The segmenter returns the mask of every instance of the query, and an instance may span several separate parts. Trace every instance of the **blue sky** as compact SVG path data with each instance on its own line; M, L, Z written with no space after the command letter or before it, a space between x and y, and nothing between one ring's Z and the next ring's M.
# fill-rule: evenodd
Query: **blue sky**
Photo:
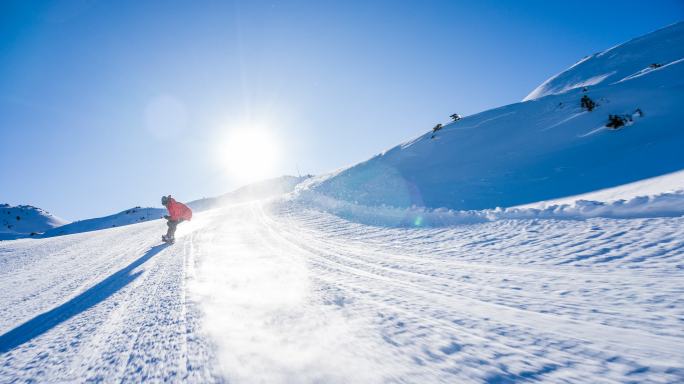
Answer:
M541 82L585 56L684 18L682 1L601 1L597 2L507 1L4 1L0 2L0 109L1 165L0 202L35 205L72 220L109 214L137 205L158 207L161 194L172 194L183 201L224 193L255 179L283 174L321 173L352 164L426 131L455 112L466 115L520 100Z

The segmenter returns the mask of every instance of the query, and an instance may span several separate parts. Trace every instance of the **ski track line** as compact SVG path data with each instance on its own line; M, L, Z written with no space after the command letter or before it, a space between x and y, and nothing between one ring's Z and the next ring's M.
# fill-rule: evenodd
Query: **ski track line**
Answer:
M150 279L154 277L152 271L158 267L160 257L155 257L145 265L145 272L129 286L127 292L121 292L123 297L117 301L116 309L105 316L91 316L95 318L106 317L107 332L95 332L95 339L84 345L91 345L91 352L81 351L80 355L94 356L86 367L82 362L77 361L85 371L75 377L87 377L87 381L100 381L106 378L119 377L117 381L122 382L126 366L119 364L113 366L98 366L100 359L104 356L110 355L115 356L114 352L98 349L98 347L115 345L123 342L126 347L119 350L131 350L140 332L140 325L134 333L136 336L132 338L126 337L118 337L119 334L126 335L132 313L138 314L142 306L138 297L133 296L141 291L150 284ZM107 372L110 368L114 372Z
M527 320L517 324L534 328L538 320L556 321L561 320L573 327L581 325L587 327L581 332L585 335L593 335L598 339L604 339L606 334L610 334L612 328L601 324L589 323L573 319L565 319L560 316L546 314L494 303L461 295L446 295L447 297L459 299L468 301L468 308L485 306L487 311L495 310L504 315L520 311L529 317L538 318ZM384 267L379 267L343 256L338 252L333 253L325 249L317 248L310 244L315 244L315 239L308 238L306 242L301 240L284 239L307 251L311 254L324 258L328 261L361 275L371 278L379 279L399 286L408 285L420 292L431 293L443 300L444 293L424 286L384 275L376 274L368 270L346 265L334 260L335 256L369 267L400 274L409 274L409 272L403 271L396 272ZM628 335L646 346L651 345L654 339L659 340L660 336L627 329L620 327L621 339ZM556 331L566 332L566 336L578 333L574 328L557 327ZM606 329L603 333L595 333L593 328ZM660 351L664 355L673 354L673 350ZM623 344L619 340L612 340L613 344ZM260 219L265 219L266 215L261 212ZM523 319L517 316L508 316L507 318L512 318Z
M152 273L161 276L161 280L154 284L152 292L143 296L143 311L149 314L133 345L122 382L155 381L179 381L189 379L189 372L192 366L189 362L188 349L188 316L186 295L186 258L195 236L199 228L195 228L193 231L183 236L174 245L167 248L166 260L160 261L160 267ZM203 361L204 371L198 373L197 382L216 381L211 378L211 372L207 370L209 361ZM204 353L198 345L200 354L208 360L212 354ZM166 336L160 339L160 335ZM160 360L163 356L166 360Z
M461 262L449 263L448 260L439 259L432 263L427 265L427 267L432 267L438 264L442 271L450 270L446 267L472 268L475 267L489 273L494 271L499 272L509 273L513 271L517 273L533 273L557 275L561 277L570 277L575 278L579 276L583 276L588 279L599 278L616 282L636 276L638 272L612 270L610 274L606 273L595 273L583 270L574 272L570 271L560 272L553 271L546 269L532 268L528 267L524 268L499 268L495 265L491 264L474 264ZM386 249L379 250L376 248L367 247L365 248L359 247L359 253L354 257L362 257L371 258L374 263L378 260L382 260L381 264L389 260L405 259L414 263L420 263L421 267L430 259L425 257L433 252L429 249L421 251L427 254L420 258L412 257L407 257L401 254L407 251L415 253L413 249L397 249L392 253L387 252ZM358 243L357 239L343 239L346 248L352 248ZM315 240L322 243L331 244L335 249L340 246L319 236ZM659 279L666 279L674 282L679 278L676 276L658 276ZM646 275L640 271L637 276L655 277L658 275ZM452 253L451 257L456 257L461 255ZM399 268L405 268L405 265L400 265ZM375 253L379 257L372 258ZM348 252L353 255L356 252Z
M591 336L599 338L609 332L601 333L589 332L585 329L578 331L570 327L581 325L588 327L608 327L604 325L581 322L582 321L564 319L553 316L502 305L506 310L498 310L498 318L505 318L508 324L514 324L518 326L533 329L543 324L545 328L556 328L551 331L568 338L573 338L596 344L596 342L582 337L577 337L578 332L584 336ZM373 279L394 285L394 292L405 292L402 297L412 295L431 300L439 307L447 307L454 304L449 300L445 300L445 297L464 301L468 301L467 305L459 305L460 311L467 311L473 318L479 313L492 313L492 308L478 309L483 303L487 306L498 305L458 295L440 294L436 290L424 289L409 282L375 274L351 267L344 266L330 260L330 264L337 264L338 271L345 270L358 276ZM510 309L523 312L528 316L542 316L544 321L537 321L517 316L511 316L507 313ZM649 335L636 331L631 336L639 340L642 345L649 345L649 341L643 338L659 338L654 335ZM679 349L669 349L659 352L665 356L674 355ZM568 324L562 327L552 325L559 320ZM622 345L622 341L610 340L614 344ZM412 291L406 290L406 286L416 288ZM450 323L444 322L441 324L453 327ZM356 287L357 291L363 291L363 288ZM314 250L310 250L310 254L317 254ZM596 347L597 350L603 350L607 348ZM624 332L628 329L620 329L624 336Z
M145 323L143 319L135 332L135 337L131 339L131 343L129 348L126 349L131 352L129 352L127 361L122 370L121 383L132 382L137 381L141 382L148 379L160 379L143 375L136 377L135 375L139 374L147 367L143 364L135 369L128 369L133 367L136 360L140 359L140 355L148 351L140 347L141 342L140 341L142 336L144 336L143 328L150 325ZM159 300L157 293L160 286L159 282L153 286L151 294L144 295L142 299L142 304L146 304L146 298L153 298L154 302ZM155 265L150 268L146 274L148 279L154 278L157 272L156 267L160 264L159 260ZM147 307L143 305L140 305L140 308ZM145 332L149 331L147 328Z
M586 315L575 311L587 308L592 301L588 298L584 301L565 299L557 304L548 302L548 293L545 301L540 295L530 295L521 290L509 290L505 291L486 288L487 284L479 284L470 281L459 281L431 274L406 271L392 267L388 268L364 262L357 262L350 256L345 256L342 265L357 264L365 265L369 268L353 267L362 270L374 270L385 271L385 274L376 272L371 273L384 276L391 274L397 276L406 276L413 279L407 280L412 284L420 287L426 291L431 290L430 286L434 286L431 282L439 282L440 288L449 291L458 291L460 296L467 297L471 299L490 303L516 309L527 310L508 303L524 303L526 308L544 305L543 310L547 312L551 312L562 317L562 311L574 310L572 320L588 321L577 318ZM302 243L302 248L311 250L315 253L322 248L312 248ZM618 321L623 314L616 313L615 316ZM463 290L464 286L470 287L470 290ZM327 258L334 254L329 251ZM603 312L604 316L608 317L609 313ZM652 324L642 319L648 326ZM404 281L403 279L395 278L395 280ZM338 251L335 255L342 255ZM313 244L309 240L307 244ZM610 319L605 317L604 321ZM454 295L445 295L451 297Z
M61 301L77 308L79 302L95 304L40 335L0 356L0 382L26 380L92 381L138 382L142 380L179 381L183 378L190 378L197 382L220 382L219 378L211 373L211 367L202 358L209 360L213 355L202 336L190 334L189 324L199 312L187 310L185 262L194 233L190 233L177 247L158 248L158 242L150 242L149 238L157 238L160 231L158 223L127 235L126 241L118 241L119 237L115 234L111 238L117 245L107 249L96 258L85 258L82 270L76 271L89 277L86 281L74 273L75 280L64 279L58 284L48 283L48 290L41 289L39 294L51 294L52 289L59 291L71 287L69 294ZM105 299L97 299L101 292L91 290L118 269L149 252L157 252L128 273L138 276ZM102 237L112 233L104 231L100 236L87 237L72 247L76 252L104 242ZM188 355L188 337L192 337L193 349L198 355L191 365ZM60 303L46 304L35 314L60 305ZM193 330L199 331L199 324L195 324ZM157 340L162 334L167 338ZM187 374L192 368L192 378ZM83 274L88 268L92 273ZM48 267L56 265L54 260ZM116 279L110 284L118 284Z
M49 264L41 269L49 271L62 270L61 278L47 281L38 280L38 284L43 285L37 293L32 293L30 298L50 296L56 297L51 304L49 300L34 300L33 302L40 306L34 308L31 313L45 311L61 302L65 302L77 296L88 288L101 280L114 265L125 265L116 257L119 252L114 248L96 258L85 258L78 266L93 270L93 274L78 274L79 267L65 270L59 257L63 252L59 252L56 257L49 257ZM23 276L28 271L33 271L33 265L29 265L14 273L19 276L15 279L23 280L36 281L31 275ZM9 308L26 301L27 297L22 297L8 303ZM28 318L16 318L11 327L17 326ZM89 250L89 246L83 246L79 244L78 249L84 248ZM86 244L94 243L91 239L85 239ZM38 243L33 249L42 247Z
M362 256L370 256L377 252L369 250L363 253L361 248L352 243L346 243L353 252L346 252L325 239L313 238L309 237L306 242L299 240L292 240L292 236L289 236L290 241L301 243L303 248L307 248L309 244L325 244L328 255L333 257L338 256L343 258L353 264L361 264L370 268L384 270L390 273L399 275L414 276L431 285L435 281L440 281L442 287L450 289L461 288L465 285L476 288L478 299L470 295L471 299L486 301L510 307L506 302L519 303L524 302L526 307L531 307L537 304L551 305L558 310L583 309L588 307L589 302L597 300L595 295L582 301L558 297L563 300L558 305L548 302L549 292L533 295L519 289L503 292L499 289L489 289L484 287L496 284L496 281L490 281L477 283L470 281L456 281L452 278L446 278L438 275L439 271L432 266L421 266L427 272L429 267L433 268L433 273L425 273L405 270L401 268L411 268L411 266L391 266L378 265L375 259L371 262L366 262L361 259ZM393 258L398 260L401 256L394 254L382 253L383 263ZM484 293L491 295L485 300L481 299ZM513 280L516 276L506 276L506 280ZM412 280L412 283L419 284L425 288L425 285ZM466 291L461 290L459 295L464 295ZM651 327L652 323L642 320ZM545 294L544 301L539 295ZM282 228L291 228L291 225L287 225ZM549 308L545 307L544 311L549 312ZM575 316L583 316L578 313L574 313ZM624 316L620 312L615 316ZM574 308L567 304L574 304ZM301 233L297 238L302 238ZM321 246L316 249L323 249ZM519 285L525 283L521 281Z
M397 320L404 328L408 322L413 322L419 329L428 326L435 326L431 331L441 340L457 339L460 345L465 345L481 347L488 349L506 350L516 355L537 363L552 364L559 367L563 365L559 360L554 360L544 356L540 356L532 352L522 350L517 346L507 344L503 341L485 335L484 329L476 329L458 325L455 320L446 320L439 317L420 316L419 312L429 312L424 309L432 306L427 306L421 309L403 307L398 303L372 298L379 295L370 295L368 290L349 283L344 283L345 286L358 294L354 301L355 305L364 308L363 312L370 318L373 314L382 315L378 308L384 308L387 313L400 313L404 315L401 321ZM319 277L313 278L327 284L340 284L336 277ZM393 321L394 315L387 315ZM360 300L364 304L357 304ZM389 344L394 342L386 340ZM432 348L437 346L429 344Z
M499 340L484 336L474 334L472 332L483 333L484 330L469 328L465 328L456 324L452 321L441 319L437 317L428 317L417 315L415 308L402 308L402 305L398 303L390 304L385 301L372 298L377 296L386 297L393 297L397 294L370 294L369 289L374 289L366 284L365 288L353 285L353 289L358 292L363 299L359 300L367 304L364 306L372 313L377 313L377 307L382 307L387 309L391 312L399 312L418 320L421 327L430 324L437 327L436 333L441 334L450 329L456 332L458 340L467 340L478 339L480 343L472 342L465 343L482 347L496 345L500 349L506 350L517 356L526 356L526 361L545 362L546 366L554 366L558 367L563 366L558 361L537 355L527 351L521 350L515 346L510 346ZM342 283L339 279L339 274L335 274L328 282L338 285ZM572 355L568 353L566 359L572 361ZM417 311L420 312L429 312L423 309ZM323 279L323 277L319 276L314 279ZM298 248L295 244L291 244L296 248ZM402 298L407 296L399 295ZM413 302L420 302L420 299ZM448 339L448 337L443 337L443 339ZM600 368L598 364L595 365Z
M15 354L29 355L22 360L27 361L30 367L32 361L43 359L41 350L37 348L32 348L32 344L49 344L49 350L55 350L64 355L60 360L73 361L76 354L81 352L81 346L93 345L87 342L98 334L96 329L108 324L102 312L107 312L111 310L102 302L97 305L56 326L55 328L31 341L31 344L22 346L17 350ZM80 295L72 294L66 302L78 306L79 301L85 303L101 293L97 291L85 291ZM71 372L64 373L63 363L58 365L48 365L42 374L49 374L51 369L57 368L56 377L69 377L63 376ZM129 287L124 287L124 291L115 293L115 296L120 295ZM133 287L139 284L139 279L133 282ZM113 248L112 253L119 253L119 249ZM127 262L123 260L114 269ZM60 334L65 328L69 331L65 334ZM104 271L97 276L107 275ZM71 340L68 346L65 346L67 340ZM31 354L34 358L28 358ZM78 301L74 302L75 297Z
M297 224L306 226L303 230L310 233L318 233L322 231L331 237L338 235L342 237L354 234L355 238L344 238L345 243L362 243L366 251L368 245L376 246L373 250L383 252L385 256L393 256L393 253L387 253L385 249L392 249L399 253L405 252L407 246L411 247L412 236L404 236L406 241L402 242L403 247L393 248L394 239L387 232L393 232L400 233L395 229L387 229L381 230L372 226L370 231L376 231L375 235L367 233L352 233L356 226L350 229L339 227L345 225L344 221L329 214L331 224L320 223L320 218L312 224L308 222L316 219L305 218L305 220L295 221L289 217L285 219ZM471 245L486 242L505 243L505 236L498 232L488 236L486 240L455 244L458 247L444 247L444 249L428 250L429 254L433 256L443 254L447 259L437 260L445 266L472 268L478 268L486 270L511 271L523 273L533 272L563 276L576 275L579 273L557 265L545 266L524 266L509 265L503 266L490 263L452 260L457 257L467 257L466 253L456 251L461 248L467 249ZM433 238L425 243L429 245L446 242L465 233L456 227L450 231L446 229L436 230L437 234L433 237L429 234L417 234L416 237ZM638 272L612 270L608 273L599 271L582 270L581 274L587 276L600 277L617 281L634 276ZM559 234L537 240L536 244L543 245L553 251L548 242L555 238L562 238L563 235ZM580 249L571 249L563 248L564 252L571 254L596 248L596 244L591 244L588 248ZM577 242L581 244L586 244L604 233L591 234L588 239ZM411 252L418 254L426 253L424 250L410 248ZM374 236L380 239L374 243L369 244L369 240ZM441 233L452 234L447 238L438 238ZM409 260L426 262L424 258L409 258ZM644 276L649 271L639 271L639 276ZM333 230L328 230L328 226L338 226ZM311 230L311 225L318 228L318 230ZM611 242L613 238L607 238L606 243ZM517 236L509 236L514 239ZM638 230L644 229L639 226ZM672 277L667 275L663 278ZM553 270L548 268L553 266ZM503 246L499 248L507 248Z
M570 338L578 338L574 336L577 332L576 327L581 324L584 328L583 331L589 331L591 338L600 340L600 342L590 341L593 345L592 349L597 349L597 351L610 350L606 346L602 346L605 342L606 334L611 334L618 330L624 336L625 333L632 337L631 343L639 344L648 351L652 346L652 338L659 339L666 344L673 341L671 337L660 338L638 330L634 330L630 331L623 328L617 328L589 322L583 322L572 319L568 321L565 327L555 327L554 331ZM301 248L316 257L326 259L321 253L321 249L314 246L316 239L301 235L301 232L294 241L290 238L285 238L286 241L292 242L294 246ZM664 347L660 348L655 348L664 356L677 356L679 351L678 347ZM351 270L351 273L361 276L372 278L372 274L369 275L367 271L361 270L345 265L341 265L343 269ZM272 232L282 236L279 230L283 228L283 232L287 232L287 229L294 227L291 225L280 225L271 223ZM519 325L533 329L537 328L539 324L526 318L520 324L518 316L516 318ZM534 315L538 315L552 322L556 322L559 316L550 316L545 314L533 312ZM640 357L639 348L630 352L641 359L649 360L651 351ZM609 344L614 344L624 348L623 338L610 340ZM397 286L395 289L405 284L404 282L394 279ZM339 265L339 261L331 260L327 259L324 263L331 263ZM261 220L269 220L263 212L259 215ZM604 332L592 332L595 327L601 328ZM424 287L416 287L414 293L424 289ZM347 244L338 244L340 248L344 248ZM472 311L473 316L481 311ZM387 277L380 277L381 280L386 281ZM677 365L677 361L670 361L670 363ZM475 303L470 302L468 308ZM511 320L509 315L506 320ZM333 255L339 255L338 251ZM323 250L323 255L327 252ZM512 308L506 307L507 310Z
M339 275L334 272L348 271L352 276L359 277L364 277L374 280L392 283L395 285L394 289L401 288L401 281L374 274L357 268L349 267L322 257L317 253L315 248L303 247L301 243L292 241L281 236L277 233L279 229L274 229L272 225L267 225L272 235L276 236L289 243L292 248L302 251L314 257L317 261L310 259L307 261L319 264L323 269L328 269L332 266L337 269L328 274L334 274L334 277L327 279L327 283L340 284ZM405 309L396 304L391 305L386 302L368 297L368 289L354 284L345 283L364 296L363 301L369 301L377 305L396 311L400 311L415 317L426 323L441 326L462 332L463 329L455 325L451 322L436 318L420 317L409 309ZM468 337L475 337L483 341L500 345L502 347L520 353L515 348L486 337L469 334ZM415 290L412 294L428 293L427 291ZM315 279L324 280L324 278L319 276Z
M362 264L368 267L387 271L389 273L400 274L410 276L414 276L422 279L439 280L442 284L453 283L454 279L440 276L440 274L448 276L447 272L441 272L435 268L435 264L420 264L426 262L425 258L408 257L400 254L398 252L392 253L383 252L369 249L364 249L353 242L349 242L346 244L350 251L339 251L339 249L333 241L317 238L313 239L309 236L309 243L314 242L325 245L328 253L332 255L334 253L329 249L336 249L335 254L353 263ZM501 296L500 290L483 288L483 284L466 281L459 281L458 285L468 285L490 293L495 292ZM415 265L385 265L389 259L407 261L411 261ZM517 291L519 297L523 297L529 299L539 299L539 294L532 294L520 291ZM476 268L491 274L493 269L501 273L500 269L487 267L479 265ZM563 303L568 303L580 305L586 305L586 301L578 301L565 298ZM543 274L543 270L529 268L524 271ZM405 270L401 268L413 268L420 269L420 272ZM471 266L466 263L459 263L460 267L470 268ZM446 267L453 266L445 263L440 263L442 268ZM290 232L289 240L297 243L302 241L293 240ZM360 258L365 256L372 261L365 261ZM506 278L515 278L515 275L507 275ZM510 273L513 271L507 270L502 271L506 273ZM571 275L578 275L576 272ZM373 259L372 256L378 256ZM323 247L316 247L320 249Z

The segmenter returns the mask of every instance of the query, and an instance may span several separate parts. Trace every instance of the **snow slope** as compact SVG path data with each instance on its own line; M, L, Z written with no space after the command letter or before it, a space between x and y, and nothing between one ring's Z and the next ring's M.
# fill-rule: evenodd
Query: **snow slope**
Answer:
M311 176L302 176L298 177L294 176L285 175L283 176L246 185L228 193L216 197L200 199L187 203L194 210L199 211L242 202L264 199L292 192L298 184Z
M44 210L28 205L11 206L8 204L0 204L0 240L12 239L29 236L34 236L56 227L66 224L67 221L55 216Z
M677 63L684 58L684 23L680 22L634 39L601 52L585 57L569 69L547 80L525 97L523 101L533 100L548 95L562 93L572 89L619 82L638 76L644 75L652 71L662 69L651 67L652 63L663 67Z
M93 231L109 228L123 226L161 218L166 214L166 209L156 208L148 208L134 207L118 213L104 217L82 220L51 229L45 232L41 237L49 237Z
M184 378L194 382L215 382L211 372L211 352L206 340L195 331L199 326L199 310L186 300L186 284L192 261L190 249L185 248L192 238L174 248L168 248L156 242L163 227L162 221L158 220L136 225L44 239L24 239L2 242L0 246L0 286L0 308L0 382L57 382L114 381L141 382L178 381Z
M684 217L657 218L565 220L506 220L441 228L382 228L347 221L292 199L249 203L199 213L193 221L180 226L175 246L160 246L156 238L166 228L161 220L92 232L42 239L22 239L0 243L0 307L12 309L0 312L0 382L139 382L143 381L260 383L513 382L671 383L684 381L684 288Z
M313 179L307 184L311 191L336 199L365 206L421 207L466 210L514 206L586 193L684 170L684 130L682 126L684 98L684 59L684 23L678 23L588 58L542 85L526 101L489 110L446 125L436 133L430 132L349 168ZM634 115L634 122L616 131L606 128L609 114ZM591 113L580 108L580 100L586 94L599 104ZM648 67L651 62L663 65L655 70ZM643 112L643 118L634 113L638 108ZM579 86L591 84L586 92Z

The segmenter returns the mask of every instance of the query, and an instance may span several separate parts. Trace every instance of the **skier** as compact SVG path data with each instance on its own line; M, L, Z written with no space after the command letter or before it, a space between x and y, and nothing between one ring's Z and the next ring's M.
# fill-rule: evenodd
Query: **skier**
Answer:
M190 208L183 204L178 202L170 196L164 196L160 199L162 203L167 209L170 214L163 217L168 220L167 222L168 230L166 235L162 235L162 240L167 243L172 244L176 241L174 237L177 225L181 222L187 220L191 220L192 216L192 212Z

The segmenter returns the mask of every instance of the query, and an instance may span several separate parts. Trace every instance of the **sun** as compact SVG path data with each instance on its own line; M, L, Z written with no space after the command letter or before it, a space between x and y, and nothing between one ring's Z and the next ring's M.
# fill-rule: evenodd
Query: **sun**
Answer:
M238 182L251 182L274 176L280 155L280 146L273 132L263 128L249 127L240 127L228 131L218 148L218 155L221 167L225 170L229 178Z

